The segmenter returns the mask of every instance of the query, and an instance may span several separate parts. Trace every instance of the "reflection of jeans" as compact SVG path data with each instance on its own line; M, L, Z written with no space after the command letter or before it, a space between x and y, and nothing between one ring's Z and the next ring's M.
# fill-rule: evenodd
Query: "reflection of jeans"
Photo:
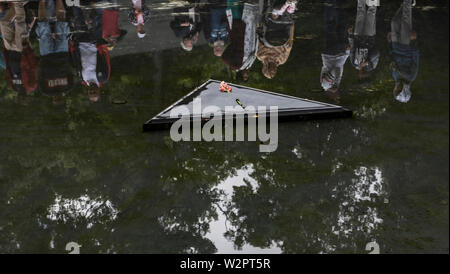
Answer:
M354 32L354 35L359 35L374 36L376 33L376 14L377 6L371 6L366 8L366 0L358 0L357 13Z
M211 17L210 26L211 24L211 29L210 42L213 43L216 41L221 40L227 42L228 38L228 31L226 25L223 21L224 18L226 18L226 12L225 8L215 8L210 10Z
M36 34L39 41L40 53L41 56L45 56L54 53L64 52L68 52L68 42L70 30L68 22L61 22L57 21L55 24L55 39L52 38L52 33L49 22L38 22L36 29Z
M408 45L410 44L410 35L412 28L412 21L411 0L404 0L401 7L400 7L395 15L391 21L391 38L392 42Z

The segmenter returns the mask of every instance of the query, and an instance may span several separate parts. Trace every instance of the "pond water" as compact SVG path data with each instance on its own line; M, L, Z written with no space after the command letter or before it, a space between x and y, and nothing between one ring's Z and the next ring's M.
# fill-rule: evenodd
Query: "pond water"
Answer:
M229 63L243 60L238 29L247 18L238 15L241 1L227 1L233 8L232 30L225 28L229 42L221 58L208 42L218 4L200 2L196 7L197 16L187 26L193 38L199 20L202 24L192 51L182 50L183 35L177 37L171 25L181 26L180 9L195 4L179 1L146 1L149 13L144 15L145 38L138 38L137 27L128 21L132 1L120 0L111 5L71 1L65 3L66 21L73 22L78 11L87 18L117 10L119 28L127 32L123 38L109 44L110 78L99 88L81 84L89 75L87 67L77 75L76 67L53 61L42 53L43 42L36 37L37 22L31 29L29 39L31 49L38 61L39 79L56 80L43 72L52 67L54 75L70 67L74 83L48 81L31 92L12 90L4 68L0 73L0 253L66 253L66 244L73 241L81 245L80 253L366 253L366 243L377 242L381 253L449 253L449 106L448 1L418 1L412 9L413 38L409 47L421 51L417 76L410 85L411 97L407 103L395 99L391 44L387 39L392 20L404 1L382 1L376 12L376 32L366 41L379 56L370 75L366 78L352 64L352 55L345 61L341 83L337 79L340 74L325 73L333 85L326 91L321 87L322 54L343 56L349 48L347 27L353 25L353 37L356 42L357 1L300 1L289 20L287 36L292 35L276 59L286 59L272 78L258 58L248 70L248 80ZM214 79L303 98L340 105L354 111L354 118L280 123L278 131L278 149L270 153L260 153L258 142L173 142L168 131L142 132L143 123L209 79ZM86 41L85 34L92 35L98 27L95 19L80 21L87 26L80 32L75 31L76 24L68 24L72 40ZM273 32L260 30L255 16L255 39L278 39L283 30ZM38 3L29 2L25 7L27 24L38 15ZM272 12L271 5L262 5L263 16ZM99 74L100 58L97 63L97 81L104 75ZM262 3L249 1L257 11ZM3 37L8 37L7 30L2 28Z

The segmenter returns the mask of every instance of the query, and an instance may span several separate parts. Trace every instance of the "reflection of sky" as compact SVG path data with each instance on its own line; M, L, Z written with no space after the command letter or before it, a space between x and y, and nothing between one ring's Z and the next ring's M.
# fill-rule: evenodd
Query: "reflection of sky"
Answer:
M384 183L381 170L377 167L371 167L369 168L361 166L354 170L354 175L357 177L352 179L351 184L345 184L340 183L333 191L333 198L338 198L338 193L343 195L342 201L339 206L338 216L336 225L332 227L333 233L340 236L349 237L352 233L357 231L364 232L368 235L371 235L383 221L378 212L377 207L371 206L370 202L383 198L385 203L388 202ZM340 188L342 184L343 189Z
M252 246L248 244L244 244L241 250L236 250L232 242L228 240L224 237L224 233L229 229L231 224L227 222L225 214L224 215L220 209L217 209L218 217L217 221L210 222L210 230L206 237L210 239L215 245L219 253L281 253L281 250L273 244L270 248L265 249ZM224 193L220 202L219 201L219 206L224 209L227 203L231 201L234 193L233 187L236 186L236 187L246 185L245 179L249 183L255 193L256 193L258 184L250 175L254 170L251 164L243 167L236 172L236 175L231 175L220 183L216 188Z
M64 223L71 222L77 222L81 219L87 223L87 228L91 228L96 223L105 223L101 220L113 220L117 218L118 211L109 200L103 200L101 196L94 199L86 195L81 196L75 199L64 198L60 195L56 195L54 202L55 203L48 208L47 218L52 221L59 221Z

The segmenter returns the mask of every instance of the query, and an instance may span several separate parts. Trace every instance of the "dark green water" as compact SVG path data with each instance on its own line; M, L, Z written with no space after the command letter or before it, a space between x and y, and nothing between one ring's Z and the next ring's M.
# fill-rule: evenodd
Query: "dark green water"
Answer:
M382 55L377 71L366 83L359 83L357 71L347 62L338 103L355 111L353 119L287 123L279 125L279 143L277 152L262 154L256 142L172 142L168 131L143 133L141 129L144 122L203 82L211 78L321 101L336 103L329 95L321 90L319 82L323 33L323 7L318 3L304 2L297 13L294 46L287 63L279 67L276 78L269 80L263 77L259 60L253 65L248 83L235 79L234 73L215 57L209 45L199 45L189 54L177 48L124 54L112 57L112 75L98 103L88 101L87 91L80 86L73 90L63 105L53 105L50 98L38 94L30 96L27 106L16 103L16 93L9 89L3 72L0 78L0 253L65 253L66 244L73 241L82 245L80 253L235 253L365 253L366 243L376 241L382 253L449 253L449 153L448 6L435 6L433 1L418 1L413 17L421 54L419 75L412 85L412 100L405 105L395 101L392 94L394 84L389 66L387 35L389 22L400 2L394 1L379 8L377 43ZM112 104L114 100L126 100L127 104Z

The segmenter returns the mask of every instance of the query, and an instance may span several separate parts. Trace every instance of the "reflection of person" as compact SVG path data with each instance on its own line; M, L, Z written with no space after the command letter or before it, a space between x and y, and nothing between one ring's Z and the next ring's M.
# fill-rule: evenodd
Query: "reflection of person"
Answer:
M74 34L69 44L70 51L74 65L77 71L78 75L82 80L82 84L88 87L88 91L89 99L94 102L98 101L100 97L100 89L109 79L111 70L109 52L107 46L102 38L102 22L103 10L99 9L83 10L78 7L73 7L73 16Z
M268 9L273 11L265 15L263 22L263 30L259 38L258 48L256 56L263 64L262 73L266 78L271 79L275 77L278 67L287 61L293 46L295 25L292 14L295 10L296 1L276 1L273 6Z
M227 44L228 40L228 34L229 36L227 24L226 5L226 1L216 0L208 0L211 2L210 11L210 43L213 47L214 55L221 57L225 49L225 45Z
M13 2L10 6L7 12L0 21L0 26L2 37L2 50L4 57L6 71L11 88L19 93L19 101L37 88L37 62L28 40L28 34L25 19L25 11L23 2Z
M347 18L342 7L343 0L328 0L325 4L324 16L325 22L325 31L324 48L322 52L322 63L323 63L321 71L320 80L322 87L325 91L337 92L342 78L345 63L349 55L349 48L346 35L347 33Z
M144 27L145 23L147 23L150 18L150 12L148 8L146 7L145 2L144 0L131 0L132 4L132 7L129 12L129 20L132 24L136 26L136 28L137 36L142 39L146 36L145 28Z
M40 0L38 12L38 21L36 29L36 33L39 44L40 54L39 87L42 92L53 97L55 103L55 98L63 96L69 90L73 83L72 70L69 61L69 46L68 44L70 32L69 25L66 21L65 10L62 0Z
M237 76L241 76L244 81L248 81L250 67L252 66L256 58L256 53L257 39L256 30L258 7L255 5L245 3L242 12L242 18L233 18L232 29L230 33L230 45L227 47L222 56L222 61L232 69L238 72Z
M170 22L170 27L174 32L175 36L181 39L180 44L183 50L187 51L191 51L198 40L199 33L201 30L202 25L200 19L198 15L195 8L190 9L186 7L176 8L173 11L175 15L174 20Z
M397 101L406 103L410 100L411 96L410 86L417 76L419 64L419 52L416 40L417 36L416 32L412 29L412 11L411 6L413 5L412 0L404 0L401 6L391 21L391 31L388 35L388 40L391 45L391 53L393 60L392 65L392 75L395 81L394 96Z
M374 70L377 66L379 61L380 55L379 51L376 48L375 42L376 28L376 16L377 6L373 4L367 8L366 0L358 0L356 20L354 29L349 27L349 36L348 38L350 46L350 62L359 72L360 79L368 77L370 72Z

